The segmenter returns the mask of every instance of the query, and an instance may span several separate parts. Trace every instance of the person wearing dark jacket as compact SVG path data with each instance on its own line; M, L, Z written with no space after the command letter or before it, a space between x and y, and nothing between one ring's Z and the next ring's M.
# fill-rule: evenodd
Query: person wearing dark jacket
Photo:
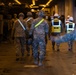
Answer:
M30 34L34 33L33 34L33 53L34 59L34 63L40 66L44 65L43 64L43 62L45 54L46 49L45 46L46 48L45 35L47 35L48 34L49 26L47 22L43 17L45 16L45 12L41 10L40 10L38 14L38 16L33 22L31 28Z
M31 36L29 36L29 32L33 21L34 20L33 17L32 12L27 12L27 18L25 18L26 26L27 24L28 33L26 39L26 47L28 57L30 54L30 49L32 49L32 44L33 38L32 34ZM32 52L32 54L33 54L33 53Z

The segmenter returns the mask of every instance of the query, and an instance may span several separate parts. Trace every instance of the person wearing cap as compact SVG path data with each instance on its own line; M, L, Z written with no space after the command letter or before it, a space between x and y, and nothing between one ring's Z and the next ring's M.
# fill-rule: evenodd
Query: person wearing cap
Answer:
M17 62L20 58L20 56L22 60L24 58L25 44L25 38L26 34L25 36L25 31L22 26L22 24L25 28L26 26L26 24L23 18L24 18L24 14L23 13L19 13L18 17L19 17L15 22L13 26L13 32L15 40L15 45L16 43L15 47L16 45L16 60Z
M33 32L33 51L34 63L39 66L42 66L43 65L43 61L45 56L46 48L45 49L46 45L45 40L45 35L47 35L48 34L49 26L47 22L43 17L45 16L45 12L41 10L40 10L38 14L38 16L33 22L31 27L30 36Z
M17 14L14 14L14 16L12 20L12 26L14 23L18 18L17 19Z
M53 41L54 37L59 36L60 36L60 34L62 31L62 23L60 19L59 21L58 14L56 12L54 15L54 18L51 22L50 32L52 44L52 50L55 51L55 42ZM60 51L59 46L59 44L56 44L57 48L57 51Z
M76 36L75 38L76 35L75 30L76 32L75 27L75 23L73 21L73 17L70 17L69 19L69 23L66 24L66 33L68 33L64 35L60 37L59 37L55 40L57 43L68 42L68 48L69 46L68 50L71 51L73 50L73 40L75 40ZM75 34L74 35L74 33L75 33Z
M25 18L25 20L28 30L28 35L33 21L33 17L32 12L27 12L27 18ZM32 50L32 42L33 38L31 34L31 36L27 35L26 40L26 47L28 57L30 54L30 47Z

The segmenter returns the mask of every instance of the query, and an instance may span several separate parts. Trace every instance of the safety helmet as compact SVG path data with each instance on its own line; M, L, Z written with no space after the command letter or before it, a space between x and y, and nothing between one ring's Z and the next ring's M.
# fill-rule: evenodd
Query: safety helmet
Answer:
M40 10L38 14L38 16L43 17L45 16L45 12L42 10Z
M59 16L56 12L54 15L54 17L58 17Z
M69 18L71 16L69 15L66 17Z
M70 17L69 20L73 21L73 17Z
M21 11L21 14L20 12L18 16L20 17L24 17L24 15Z
M32 16L32 13L31 12L27 12L27 16Z

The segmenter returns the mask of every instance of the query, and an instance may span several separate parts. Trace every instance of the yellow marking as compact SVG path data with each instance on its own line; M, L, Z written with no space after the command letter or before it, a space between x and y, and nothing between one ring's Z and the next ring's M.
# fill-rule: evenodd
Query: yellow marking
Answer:
M30 68L34 68L39 66L36 65L26 65L23 67Z
M42 20L38 22L35 26L35 28L41 24L44 20L43 18Z
M61 32L61 28L59 27L52 27L52 32Z

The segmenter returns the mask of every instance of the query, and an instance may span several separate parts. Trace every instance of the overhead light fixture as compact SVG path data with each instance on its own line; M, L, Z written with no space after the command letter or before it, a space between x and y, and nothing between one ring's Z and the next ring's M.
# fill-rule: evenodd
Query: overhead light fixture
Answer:
M46 6L48 6L52 0L49 0L46 4Z
M45 5L46 4L41 4L38 6L44 7Z
M32 0L33 5L35 5L35 0Z
M13 0L16 2L21 5L21 4L22 3L17 0Z
M32 8L39 8L39 6L32 6Z
M31 9L33 6L33 4L31 4L30 7Z
M42 10L49 5L52 1L53 0L49 0L44 6L42 9Z
M32 5L31 3L30 8L32 8L35 4L35 0L32 0Z
M26 2L25 4L25 8L29 8L29 6Z
M35 12L35 10L33 9L31 9L31 12Z
M44 10L44 8L41 9Z

